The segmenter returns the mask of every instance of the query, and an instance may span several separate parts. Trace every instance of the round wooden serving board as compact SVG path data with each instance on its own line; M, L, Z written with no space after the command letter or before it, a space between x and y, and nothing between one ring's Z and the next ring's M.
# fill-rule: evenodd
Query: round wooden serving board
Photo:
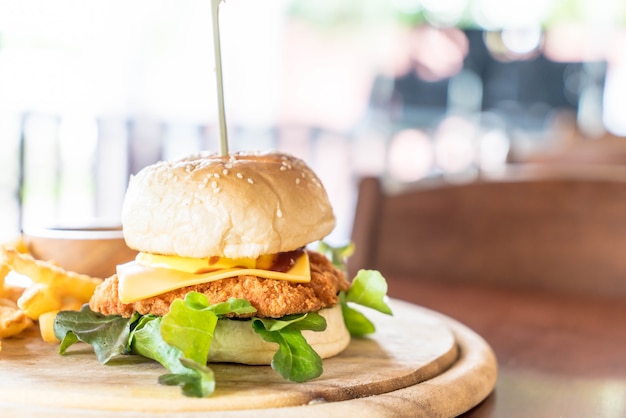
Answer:
M133 356L122 357L112 365L103 366L98 363L90 346L83 344L72 346L64 357L58 354L58 345L43 343L35 330L17 338L4 340L0 354L0 416L93 417L114 416L129 417L145 417L160 413L173 417L199 417L211 412L222 417L342 416L356 412L361 416L455 416L475 406L493 390L497 374L495 356L484 340L462 324L435 312L392 299L393 318L367 310L366 315L377 325L377 332L369 338L353 339L348 348L338 356L324 360L324 373L318 379L300 384L285 381L268 366L248 366L229 364L212 364L217 383L215 394L202 399L184 397L178 387L162 386L157 383L158 376L167 372L159 364Z

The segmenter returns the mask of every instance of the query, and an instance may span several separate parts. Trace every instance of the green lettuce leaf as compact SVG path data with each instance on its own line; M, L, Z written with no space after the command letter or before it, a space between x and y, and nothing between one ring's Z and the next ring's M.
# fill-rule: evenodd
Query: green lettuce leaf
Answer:
M357 274L353 280L349 289L346 293L346 301L355 303L378 311L385 314L392 315L391 309L384 300L388 289L386 281L380 272L375 270L359 270Z
M304 314L288 315L278 319L272 318L253 318L253 320L260 321L268 331L279 331L288 328L292 330L301 330L324 331L326 328L326 319L319 314L311 312L313 313Z
M326 329L326 321L322 316L316 313L310 313L302 315L293 315L279 319L263 318L252 318L252 325L256 333L265 341L277 343L280 347L272 359L271 365L283 378L296 382L304 382L318 377L323 373L322 359L313 349L302 335L302 330L322 331Z
M173 302L170 307L170 311L162 318L160 332L163 339L167 344L180 350L185 358L189 359L201 364L206 363L215 328L217 324L218 316L206 307L201 309L197 309L189 305L185 301L178 299Z
M213 371L206 365L211 344L219 317L232 313L253 313L257 310L246 300L231 298L227 302L210 305L206 296L196 292L191 292L182 300L176 300L171 304L169 313L162 317L147 323L141 328L135 331L133 349L140 354L158 361L172 373L161 376L158 381L163 384L180 385L185 396L204 397L209 395L215 390L215 380Z
M253 307L248 300L244 299L230 298L228 301L208 306L208 310L209 309L217 315L221 317L232 313L237 315L252 314L256 313L256 308ZM204 298L204 302L208 304L208 300L205 295L197 293Z
M179 349L185 358L200 364L206 363L218 318L231 313L240 314L253 313L257 311L247 300L232 298L226 302L210 305L206 296L197 292L191 292L182 300L176 300L171 304L169 313L163 316L160 327L160 332L164 342L171 346Z
M162 318L154 316L143 316L131 336L129 344L132 353L157 361L171 372L182 374L189 373L189 370L183 366L180 360L183 355L180 349L169 345L163 340L160 330Z
M376 332L375 326L367 317L357 310L351 307L350 303L356 304L373 309L385 314L392 315L392 311L385 301L387 291L388 287L386 281L380 272L373 270L359 270L347 292L340 292L339 298L345 323L348 330L352 336L359 337Z
M345 292L340 292L339 297L339 302L341 307L345 325L351 336L357 337L361 337L375 332L375 326L364 314L348 305L346 298Z
M318 251L326 256L331 262L335 267L343 271L347 271L347 259L353 254L354 250L354 244L351 242L343 246L336 247L329 244L323 241L319 243Z
M350 304L356 304L379 311L386 314L392 315L392 311L385 301L387 291L388 287L386 281L379 271L373 270L360 270L352 281L348 292L339 292L339 302L341 306L345 324L348 330L352 336L358 337L373 333L375 332L375 325L362 313L350 306ZM354 247L353 243L338 247L332 246L322 241L319 246L319 251L331 260L332 264L345 273L347 270L347 258L354 252Z
M76 334L72 331L67 331L69 332L66 332L65 336L61 341L59 349L60 354L64 354L69 347L78 342L79 342L79 340Z
M165 374L159 377L158 382L165 385L176 385L181 386L184 395L191 397L204 397L214 392L215 388L215 377L213 372L209 367L181 357L180 362L186 369L195 372L191 373Z
M97 358L100 363L105 364L118 355L127 354L127 345L131 329L130 325L138 319L137 314L127 318L115 315L107 316L91 311L88 305L84 305L80 311L62 311L57 314L54 323L54 334L61 342L59 352L64 355L68 347L79 341L92 345Z

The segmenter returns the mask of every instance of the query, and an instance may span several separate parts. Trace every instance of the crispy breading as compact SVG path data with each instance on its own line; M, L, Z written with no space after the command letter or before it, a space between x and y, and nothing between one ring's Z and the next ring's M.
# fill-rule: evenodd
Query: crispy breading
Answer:
M311 283L300 284L277 280L259 278L255 276L241 276L182 288L140 301L124 304L118 299L118 281L117 276L110 277L97 287L89 303L91 309L106 315L118 314L127 317L131 316L133 312L162 316L167 313L173 300L183 298L188 293L194 291L204 293L212 304L225 301L232 297L247 299L257 310L255 316L277 318L287 315L315 311L335 305L338 299L337 295L340 290L348 290L349 284L341 271L337 269L322 255L313 251L309 251L311 274Z

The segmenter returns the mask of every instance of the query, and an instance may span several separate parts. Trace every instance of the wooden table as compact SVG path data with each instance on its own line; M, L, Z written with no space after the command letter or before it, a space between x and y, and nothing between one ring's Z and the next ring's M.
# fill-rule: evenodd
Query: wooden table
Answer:
M581 295L552 294L544 292L438 283L434 281L419 281L404 277L388 277L391 295L440 312L460 321L482 336L494 350L498 361L498 378L494 392L479 405L462 416L466 417L626 417L626 300L618 298L589 297Z

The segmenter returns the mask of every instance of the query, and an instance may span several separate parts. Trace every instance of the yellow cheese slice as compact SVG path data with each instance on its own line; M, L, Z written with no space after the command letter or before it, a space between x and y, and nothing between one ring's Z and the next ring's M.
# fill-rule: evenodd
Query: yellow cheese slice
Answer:
M229 268L201 274L196 274L183 271L160 267L148 267L135 261L117 266L117 273L119 282L118 289L119 298L122 303L129 303L144 299L171 291L180 288L243 275L251 275L263 278L278 280L283 280L296 283L310 283L310 270L308 254L304 252L296 261L293 267L285 273L267 270L244 268Z
M207 258L196 258L166 255L162 255L140 252L135 259L141 264L150 267L159 267L177 270L192 273L200 273L212 270L217 270L229 268L257 268L257 261L253 258L242 258L232 259L223 257Z

